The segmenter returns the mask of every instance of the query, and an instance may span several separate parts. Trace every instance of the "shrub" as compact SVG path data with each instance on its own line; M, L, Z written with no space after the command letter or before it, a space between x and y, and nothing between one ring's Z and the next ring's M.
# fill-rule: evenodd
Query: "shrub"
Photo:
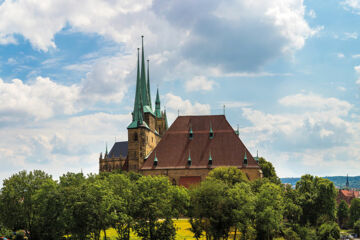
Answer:
M332 240L339 239L340 237L340 229L337 223L333 222L328 222L321 225L318 231L318 239L321 240Z
M360 219L358 220L354 223L354 230L358 237L359 235L360 237Z

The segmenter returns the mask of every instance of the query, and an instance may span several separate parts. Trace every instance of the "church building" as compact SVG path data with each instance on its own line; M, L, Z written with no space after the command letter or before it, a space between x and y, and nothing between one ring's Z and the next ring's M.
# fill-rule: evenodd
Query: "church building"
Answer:
M115 143L109 153L106 148L105 155L100 154L99 162L100 172L118 169L140 172L145 175L167 175L173 184L187 186L197 183L204 179L211 170L217 167L233 166L242 170L250 180L261 178L262 174L258 161L258 157L253 157L241 140L237 131L232 128L224 115L179 116L168 129L166 110L161 111L159 92L158 88L155 103L155 111L152 107L150 90L149 61L146 72L145 66L144 47L142 36L141 63L140 65L140 53L138 48L137 74L134 107L132 114L132 121L128 126L128 141Z

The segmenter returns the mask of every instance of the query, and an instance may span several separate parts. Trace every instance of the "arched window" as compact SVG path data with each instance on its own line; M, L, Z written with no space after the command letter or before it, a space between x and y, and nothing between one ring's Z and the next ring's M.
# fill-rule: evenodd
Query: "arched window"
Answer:
M134 141L138 141L138 134L136 133L134 133L134 138L133 136Z

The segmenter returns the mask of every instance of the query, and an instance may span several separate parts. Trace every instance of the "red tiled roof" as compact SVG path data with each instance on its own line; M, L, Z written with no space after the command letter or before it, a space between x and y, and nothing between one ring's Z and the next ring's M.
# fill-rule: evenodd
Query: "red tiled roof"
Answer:
M340 193L344 195L344 197L348 197L359 198L359 193L360 193L359 191L349 190L342 189L341 191L340 189Z
M192 169L197 168L208 168L209 154L211 151L212 163L211 168L222 166L230 166L243 167L243 161L246 150L248 162L247 168L260 168L250 153L235 132L226 119L224 115L212 115L208 116L179 116L174 122L164 135L154 150L147 159L141 169L143 170L154 169L161 169L188 168ZM210 127L210 122L214 134L213 139L209 139ZM191 125L193 133L193 138L189 140L189 131ZM155 153L159 163L154 167L154 162ZM191 166L188 166L189 151L191 158Z

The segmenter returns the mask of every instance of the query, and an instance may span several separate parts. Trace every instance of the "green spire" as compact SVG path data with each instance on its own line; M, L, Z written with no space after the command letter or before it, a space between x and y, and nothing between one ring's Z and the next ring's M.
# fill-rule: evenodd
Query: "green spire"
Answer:
M105 159L108 155L108 151L107 142L106 144L106 148L105 155Z
M187 164L190 166L192 162L190 154L190 149L189 151L189 155L188 159Z
M150 105L151 111L152 109L151 95L150 92L151 92L150 89L150 82L149 78L150 80L149 73L149 58L147 61L147 92L148 100Z
M136 128L143 123L143 105L141 93L141 87L140 74L139 51L139 47L138 49L138 53L137 70L137 74L136 91L135 96L134 109L132 115L132 123L127 127L130 128Z
M247 165L248 164L247 153L246 155L246 151L245 149L245 154L243 162L244 165Z
M257 154L255 158L256 162L259 163L258 151L257 149Z
M156 152L155 153L154 164L156 167L158 163L158 159L156 155Z
M157 91L155 103L155 115L157 118L161 118L160 102L159 91L158 87L157 90Z
M209 154L208 165L212 165L212 160L211 151L209 151Z
M145 71L145 66L144 47L144 42L143 40L144 36L140 36L142 37L142 48L141 65L140 82L141 90L141 94L143 102L144 112L151 112L152 114L151 106L150 108L151 102L150 104L149 99L147 85Z
M210 127L209 138L212 139L213 139L214 135L214 133L212 129L212 124L210 121Z

